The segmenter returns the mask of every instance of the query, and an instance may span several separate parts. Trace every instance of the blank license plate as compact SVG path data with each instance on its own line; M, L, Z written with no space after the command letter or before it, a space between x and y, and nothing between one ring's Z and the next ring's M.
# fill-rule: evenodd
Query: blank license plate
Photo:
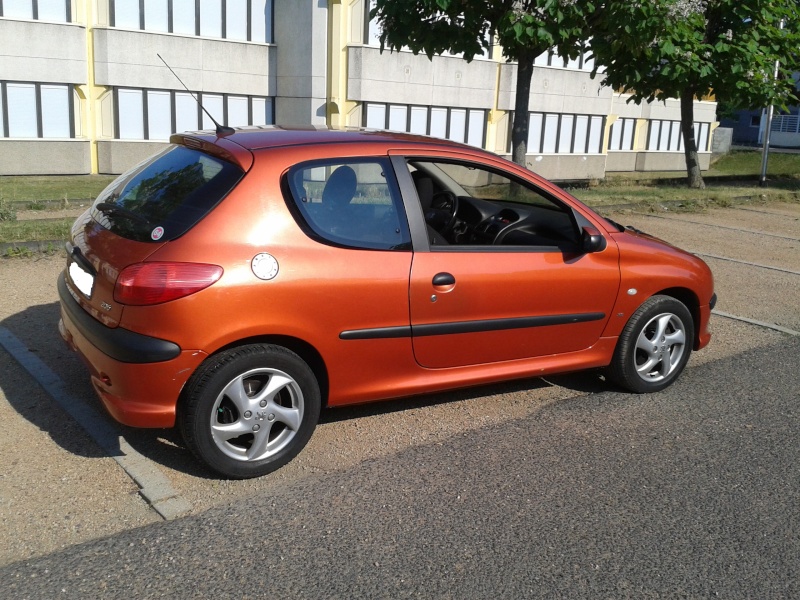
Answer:
M82 293L88 298L91 298L94 281L94 276L84 270L75 262L71 262L69 266L69 274L74 284L78 289Z

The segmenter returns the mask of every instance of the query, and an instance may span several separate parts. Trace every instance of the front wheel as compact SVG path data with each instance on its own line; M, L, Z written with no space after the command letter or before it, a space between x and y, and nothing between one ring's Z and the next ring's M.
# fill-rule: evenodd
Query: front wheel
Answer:
M668 387L682 372L690 357L694 335L694 325L690 312L683 303L671 297L657 295L646 300L629 320L620 336L609 370L610 377L621 386L638 393L656 392Z
M211 468L227 477L241 479L261 476L276 470L294 458L307 443L316 427L321 405L319 386L313 372L299 356L283 347L271 345L248 345L223 352L208 359L198 370L187 385L178 413L178 424L187 447Z

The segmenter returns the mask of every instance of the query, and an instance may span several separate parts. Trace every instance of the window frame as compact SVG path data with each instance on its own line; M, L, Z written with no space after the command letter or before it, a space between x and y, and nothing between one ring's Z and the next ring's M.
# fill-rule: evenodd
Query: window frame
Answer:
M400 131L417 135L434 136L431 132L433 110L445 110L445 137L433 136L439 139L445 139L451 141L458 141L450 139L453 111L464 111L464 141L458 142L476 148L485 149L488 127L488 109L470 107L409 104L399 103L362 101L362 127L368 128L368 106L382 106L384 110L384 121L383 126L379 128L389 131ZM479 146L469 143L471 120L473 113L480 113L484 116L481 136L481 142ZM411 133L412 109L424 109L426 113L426 120L425 133ZM390 129L391 108L405 108L405 130Z
M403 194L390 157L386 156L363 156L347 157L335 156L335 157L316 159L295 164L285 172L281 178L281 188L284 200L295 221L304 234L321 244L349 250L385 252L412 252L412 237ZM323 230L310 218L305 213L293 182L294 176L300 171L318 168L327 168L355 164L374 164L380 166L385 177L388 191L400 225L401 243L390 246L385 243L368 243L356 244L354 240L339 237Z
M265 6L268 6L269 14L264 29L265 40L253 40L253 29L254 5L257 0L246 0L246 39L232 38L227 38L227 22L228 0L221 0L220 31L221 37L201 35L201 0L192 0L194 5L194 34L188 34L180 32L176 35L191 35L211 39L223 39L235 42L248 43L257 43L274 44L275 34L274 16L275 12L274 0L265 0ZM138 0L139 19L138 30L162 33L177 34L174 30L174 18L175 10L173 0L167 0L167 32L145 28L146 17L145 0ZM116 28L116 0L108 0L109 26ZM35 3L39 0L31 0Z
M41 82L0 80L0 117L0 139L34 139L53 140L76 139L75 114L75 85L55 82ZM34 90L36 121L36 137L12 138L10 134L10 121L7 88L7 84L34 85ZM69 125L69 137L44 137L43 132L42 99L41 92L42 86L52 86L65 87L67 92L67 117Z
M637 119L632 117L620 117L612 124L609 133L609 140L608 151L618 151L629 152L635 150L634 145L635 134L637 123ZM629 144L626 140L626 135L630 130L630 137ZM615 144L615 130L620 132ZM618 124L622 126L618 131L616 128Z
M46 21L44 22L72 23L72 0L63 0L65 7L65 15L66 19L63 21ZM31 4L32 12L31 20L41 20L39 17L39 4L38 0L30 0ZM0 0L0 17L6 17L4 7L4 1ZM8 18L16 18L14 17L7 17Z
M536 114L541 117L541 124L538 144L533 151L530 144L526 144L526 154L579 155L602 154L605 128L607 116L588 113L557 113L538 111L529 111L529 143L530 139L530 123ZM545 152L544 148L547 129L546 125L548 117L557 116L555 147L555 152ZM560 145L563 116L571 117L572 121L570 129L570 152L559 152L558 149ZM585 142L582 150L576 148L576 131L580 117L587 117ZM509 112L507 137L508 143L507 152L512 154L512 136L514 111ZM589 147L595 130L600 130L600 134L596 151L590 151ZM596 127L592 126L593 120L599 118L600 122Z
M398 175L403 190L410 200L411 207L407 204L410 222L416 222L412 229L415 251L450 253L565 253L563 249L553 245L527 245L457 244L448 243L447 245L431 244L427 232L427 227L420 199L417 193L410 168L414 162L425 162L437 164L450 164L492 173L531 190L551 203L569 217L576 237L575 243L575 251L579 249L581 228L593 225L569 204L539 185L500 167L477 161L469 157L458 157L423 154L392 155L396 169L400 168L397 161L401 161L405 172L402 176ZM497 200L504 204L518 204L522 206L537 206L533 203L515 202L508 200ZM411 218L411 211L419 218ZM423 244L418 243L417 238L424 240ZM459 187L463 187L461 183L454 180Z
M126 138L122 141L139 140L165 142L169 139L151 139L150 134L148 99L148 92L170 93L170 118L172 132L180 133L177 129L177 94L187 95L194 95L197 107L195 128L180 131L194 131L203 130L203 122L207 117L201 107L204 94L222 98L223 112L222 124L227 126L228 118L228 97L241 98L246 98L248 106L248 123L234 126L252 126L275 125L275 96L259 96L235 93L199 92L187 92L183 90L175 90L156 88L141 88L125 86L113 86L112 91L113 104L114 140L120 140L120 125L119 94L120 90L128 90L140 92L142 99L143 123L143 138ZM271 113L271 123L254 125L253 120L254 115L253 104L256 100L270 101Z
M683 136L681 130L681 124L680 120L665 119L650 119L648 122L647 138L645 147L647 152L684 152L684 147ZM694 129L695 141L698 152L708 152L708 148L711 138L710 122L695 121L692 125ZM653 141L653 127L655 123L659 124L657 137L655 141L655 147L650 148ZM664 124L670 124L665 138L665 129ZM673 136L677 136L677 144L672 143ZM666 148L662 149L662 142L666 139ZM701 148L700 142L701 139L705 139L705 143Z

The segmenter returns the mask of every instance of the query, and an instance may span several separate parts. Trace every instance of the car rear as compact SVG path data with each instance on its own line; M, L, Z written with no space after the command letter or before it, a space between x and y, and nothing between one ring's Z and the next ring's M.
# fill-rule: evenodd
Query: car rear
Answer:
M109 412L120 422L139 427L168 427L174 425L175 403L185 381L205 356L199 348L186 346L174 327L161 327L172 318L164 307L195 295L217 283L224 274L224 266L208 260L193 260L190 250L182 260L158 258L175 254L164 249L182 245L189 232L221 203L240 182L253 161L250 154L229 141L175 135L173 145L117 178L75 223L66 246L68 263L58 282L61 310L60 333L72 348L78 351L90 368L93 385ZM169 332L167 337L158 334L162 330ZM126 318L126 311L136 318Z

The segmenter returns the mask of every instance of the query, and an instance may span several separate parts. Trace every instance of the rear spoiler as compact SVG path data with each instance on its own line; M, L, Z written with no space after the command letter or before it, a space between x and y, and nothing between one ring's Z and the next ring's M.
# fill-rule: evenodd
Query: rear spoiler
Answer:
M236 165L246 172L250 169L254 161L253 154L248 150L237 144L226 137L218 137L213 135L201 132L193 134L181 133L170 136L170 143L181 145L188 148L198 150Z

